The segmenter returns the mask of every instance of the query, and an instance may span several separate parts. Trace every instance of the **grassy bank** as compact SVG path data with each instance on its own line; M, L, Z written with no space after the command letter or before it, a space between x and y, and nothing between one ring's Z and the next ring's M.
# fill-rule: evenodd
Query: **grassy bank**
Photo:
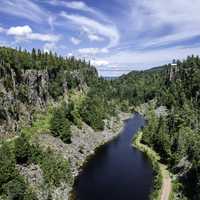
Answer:
M153 190L150 196L151 199L154 200L158 200L162 199L162 192L164 184L164 179L167 177L169 177L169 171L167 170L167 166L166 166L161 163L160 162L160 156L152 149L146 145L145 145L141 143L142 135L144 133L140 132L134 137L133 142L133 146L143 152L148 157L151 162L154 172L154 179Z

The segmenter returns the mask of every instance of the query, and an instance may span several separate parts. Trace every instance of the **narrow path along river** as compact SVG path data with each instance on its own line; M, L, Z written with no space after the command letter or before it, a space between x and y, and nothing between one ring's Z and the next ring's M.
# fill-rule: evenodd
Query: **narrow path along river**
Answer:
M153 177L153 173L150 162L148 160L142 153L132 147L132 140L133 136L137 133L138 129L144 126L145 121L139 114L135 114L132 118L126 121L124 128L122 132L116 139L100 148L84 167L82 172L79 175L76 181L75 187L76 197L77 200L148 200L149 196L152 186Z

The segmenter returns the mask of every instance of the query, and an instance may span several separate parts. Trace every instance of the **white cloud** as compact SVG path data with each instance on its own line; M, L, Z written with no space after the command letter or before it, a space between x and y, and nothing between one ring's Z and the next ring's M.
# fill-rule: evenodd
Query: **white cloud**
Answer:
M84 26L83 25L82 30L87 36L90 41L100 41L98 42L103 41L104 41L104 38L96 34L93 30L88 28Z
M84 2L80 1L71 1L69 2L63 2L63 6L64 5L69 8L79 10L93 12L91 13L95 12L95 10L86 5Z
M99 53L108 53L108 49L104 48L81 48L83 49L78 49L78 51L82 56L91 55L95 55Z
M132 27L134 27L133 31L138 34L146 32L146 33L150 32L155 34L156 39L154 38L152 42L148 34L147 35L147 46L163 45L172 44L178 41L182 41L187 40L200 35L200 31L199 27L200 19L199 11L200 5L200 0L190 0L192 1L184 0L161 0L157 1L151 0L137 0L135 1L129 0L129 3L132 10L132 17L129 18L132 22ZM145 41L145 35L144 38Z
M76 45L80 44L81 40L77 38L73 37L71 37L70 41L75 45Z
M48 17L48 23L52 31L53 29L54 31L54 24L56 20L56 17L51 15Z
M73 55L73 53L68 53L67 55L68 57L72 57Z
M110 63L109 62L105 60L91 60L91 64L97 67L106 66Z
M6 14L15 16L25 18L29 20L33 21L37 23L40 23L48 18L48 16L47 12L37 5L30 0L1 0L0 3L0 13L6 13Z
M53 5L65 6L67 8L75 10L81 11L92 14L92 15L97 17L103 21L107 22L111 22L110 21L107 16L104 16L106 15L100 12L100 11L95 8L88 6L85 2L81 1L69 1L65 2L67 1L57 0L50 0L47 2Z
M106 48L116 47L115 46L119 44L120 39L120 35L117 29L114 25L107 24L103 24L90 18L78 15L67 14L66 12L62 12L61 15L63 17L70 21L74 24L78 26L77 27L83 31L88 30L90 33L107 38L109 41L109 43Z
M95 34L88 34L88 39L91 41L99 41L100 42L104 40L105 39Z
M18 40L38 40L44 42L55 42L59 41L60 37L61 36L51 34L47 34L35 33L33 32L30 26L26 25L25 26L21 26L11 27L6 31L7 35L9 35L13 36Z
M93 42L94 41L98 41L99 42L104 41L104 38L96 34L93 30L88 28L85 26L83 26L82 28L83 34L84 32L87 36L89 40Z
M27 25L23 26L10 27L7 31L7 34L10 35L18 36L20 37L25 35L32 34L32 29Z
M200 50L200 46L198 47L184 47L178 46L180 47L174 47L163 49L157 49L146 51L135 51L133 50L121 51L117 53L113 54L109 54L108 56L104 56L96 60L105 60L105 64L99 65L100 66L96 65L98 70L100 75L105 76L118 76L131 71L136 70L141 70L148 69L154 67L163 65L169 63L171 63L173 59L180 59L180 60L184 59L189 55L199 55ZM107 61L108 64L106 64Z
M124 69L125 68L129 67L130 71L133 70L146 69L150 67L153 67L161 65L166 64L172 61L172 59L183 59L192 54L198 55L200 51L200 47L187 47L183 47L179 46L181 47L174 47L162 49L157 49L146 51L137 51L131 50L125 51L121 51L117 53L104 57L102 58L109 62L111 66L124 66Z
M28 34L27 39L32 40L38 40L44 42L58 42L60 40L60 36L51 34L43 34L37 33L33 33L29 35Z

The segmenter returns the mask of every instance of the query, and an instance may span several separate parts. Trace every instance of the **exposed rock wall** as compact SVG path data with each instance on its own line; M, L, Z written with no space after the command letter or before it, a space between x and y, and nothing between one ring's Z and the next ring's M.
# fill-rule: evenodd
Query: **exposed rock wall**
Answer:
M51 102L53 99L50 93L50 76L47 70L15 70L11 68L0 68L0 137L8 137L14 135L19 129L21 122L32 122L33 113L37 110L46 108L47 103ZM65 80L63 83L63 92L67 92L67 83Z

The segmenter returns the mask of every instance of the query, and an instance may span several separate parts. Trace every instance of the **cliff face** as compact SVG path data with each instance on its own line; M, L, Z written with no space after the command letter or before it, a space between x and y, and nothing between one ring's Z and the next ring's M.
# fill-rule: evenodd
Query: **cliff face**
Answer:
M54 100L50 93L51 87L50 79L50 75L47 70L19 70L15 71L14 69L10 68L5 68L1 67L0 70L0 137L7 137L17 132L22 122L31 122L32 118L32 114L37 110L46 108L47 103ZM63 93L67 91L67 82L68 81L64 80L62 89Z

